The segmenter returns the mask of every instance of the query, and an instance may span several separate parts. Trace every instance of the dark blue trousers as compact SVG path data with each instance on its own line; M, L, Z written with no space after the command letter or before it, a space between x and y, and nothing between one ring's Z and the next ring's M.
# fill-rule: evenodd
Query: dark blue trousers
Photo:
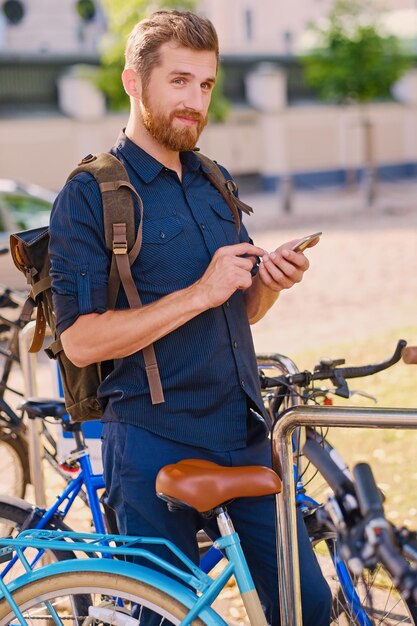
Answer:
M248 444L245 448L228 452L215 452L164 439L138 427L114 422L103 425L103 463L105 480L109 498L109 504L116 512L120 533L125 534L168 538L190 558L198 564L199 556L196 534L202 528L213 539L219 535L215 519L207 520L196 512L184 510L170 512L164 502L155 495L155 479L160 467L187 458L205 459L226 466L262 465L271 467L271 446L262 426L253 427L248 438ZM275 505L273 497L244 498L233 501L227 508L238 534L270 626L281 626L279 612L275 522ZM303 626L329 626L330 618L331 595L312 550L304 524L300 516L298 527L298 532L303 618ZM156 548L152 550L175 562L169 550ZM146 626L153 626L153 617L146 620Z

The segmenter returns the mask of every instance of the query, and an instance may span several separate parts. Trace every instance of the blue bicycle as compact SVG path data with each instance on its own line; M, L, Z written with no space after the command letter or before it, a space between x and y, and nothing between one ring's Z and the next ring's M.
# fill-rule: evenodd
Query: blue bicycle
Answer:
M12 625L31 626L37 623L64 625L142 626L146 623L142 608L149 608L159 616L161 626L169 622L177 626L227 626L225 621L213 610L212 604L231 577L235 576L251 626L268 626L237 535L224 503L243 494L256 496L280 493L280 479L271 469L259 467L225 468L199 460L185 460L162 469L157 478L156 487L158 494L176 507L183 505L217 517L220 538L215 543L226 555L227 563L223 571L215 578L210 577L182 554L173 544L162 539L43 531L25 531L16 539L0 539L0 561L7 561L16 552L26 570L26 574L6 585L0 578L0 626ZM53 551L75 553L80 557L33 570L25 557L26 549L44 550L46 545ZM400 602L395 613L388 614L383 601L377 615L369 616L365 622L357 613L354 624L414 624L412 616L401 611ZM363 513L363 498L358 498L354 485L352 493L345 492L345 481L335 481L342 489L349 516L356 516L356 524ZM174 553L180 565L174 566L153 554L151 546L156 544L163 544ZM411 560L417 565L416 547L404 540L401 545L390 545L395 549L389 555L395 557L395 551L414 556ZM119 559L93 558L97 555L123 557L141 556L143 566ZM410 587L402 579L403 598L405 603ZM416 575L402 558L403 571ZM215 497L210 489L213 479L217 485ZM326 452L318 445L319 455L326 457ZM363 532L358 537L363 545ZM398 561L394 560L393 576ZM324 457L324 467L329 464ZM358 545L354 540L353 549Z

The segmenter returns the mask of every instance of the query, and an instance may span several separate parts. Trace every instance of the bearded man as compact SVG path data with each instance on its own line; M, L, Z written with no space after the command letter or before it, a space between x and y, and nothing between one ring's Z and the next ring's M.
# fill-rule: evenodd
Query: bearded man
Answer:
M110 260L104 237L101 197L96 180L86 172L77 175L61 190L51 215L50 248L57 327L66 355L79 368L95 362L112 361L114 366L100 386L99 397L103 407L103 464L109 504L115 509L121 534L168 537L194 561L198 562L197 530L204 528L213 539L218 534L213 521L190 509L171 512L155 494L155 477L162 466L188 458L209 460L226 466L255 465L272 466L268 429L262 401L250 325L263 317L276 300L280 291L300 282L309 264L304 254L291 251L295 242L286 242L270 253L253 244L243 223L238 231L227 202L204 174L200 160L193 149L207 121L209 105L218 70L218 37L210 21L191 12L159 11L137 24L128 39L122 80L131 105L128 123L110 152L122 162L144 204L142 248L131 270L144 307L130 310L125 294L120 291L114 311L108 309L107 292ZM236 500L228 508L240 537L270 625L280 625L275 540L274 503L272 497ZM314 558L303 523L298 524L304 625L323 626L329 625L329 591ZM142 350L154 343L165 403L152 404ZM160 621L148 611L142 611L142 622L149 626ZM158 552L168 559L174 559L163 547ZM141 217L137 210L136 228Z

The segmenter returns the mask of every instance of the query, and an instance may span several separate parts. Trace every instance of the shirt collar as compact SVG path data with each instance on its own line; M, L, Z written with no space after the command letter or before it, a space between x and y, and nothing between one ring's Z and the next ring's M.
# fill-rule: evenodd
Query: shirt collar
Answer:
M123 128L120 133L114 148L121 152L123 156L130 164L145 183L149 183L153 181L163 169L165 166L150 155L127 137ZM201 167L201 163L194 151L186 151L180 153L180 158L183 165L189 170L195 172Z

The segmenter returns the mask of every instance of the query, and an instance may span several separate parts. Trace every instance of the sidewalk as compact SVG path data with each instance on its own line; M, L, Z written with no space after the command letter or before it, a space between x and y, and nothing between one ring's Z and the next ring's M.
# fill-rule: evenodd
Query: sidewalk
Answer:
M242 199L254 208L254 214L244 221L251 232L269 231L275 229L299 229L308 231L319 225L326 225L326 229L343 227L351 229L372 228L385 228L405 222L409 225L417 226L417 179L401 182L379 183L375 205L367 208L363 188L319 188L308 190L295 190L293 194L291 212L285 212L282 205L283 201L279 193L242 194Z

